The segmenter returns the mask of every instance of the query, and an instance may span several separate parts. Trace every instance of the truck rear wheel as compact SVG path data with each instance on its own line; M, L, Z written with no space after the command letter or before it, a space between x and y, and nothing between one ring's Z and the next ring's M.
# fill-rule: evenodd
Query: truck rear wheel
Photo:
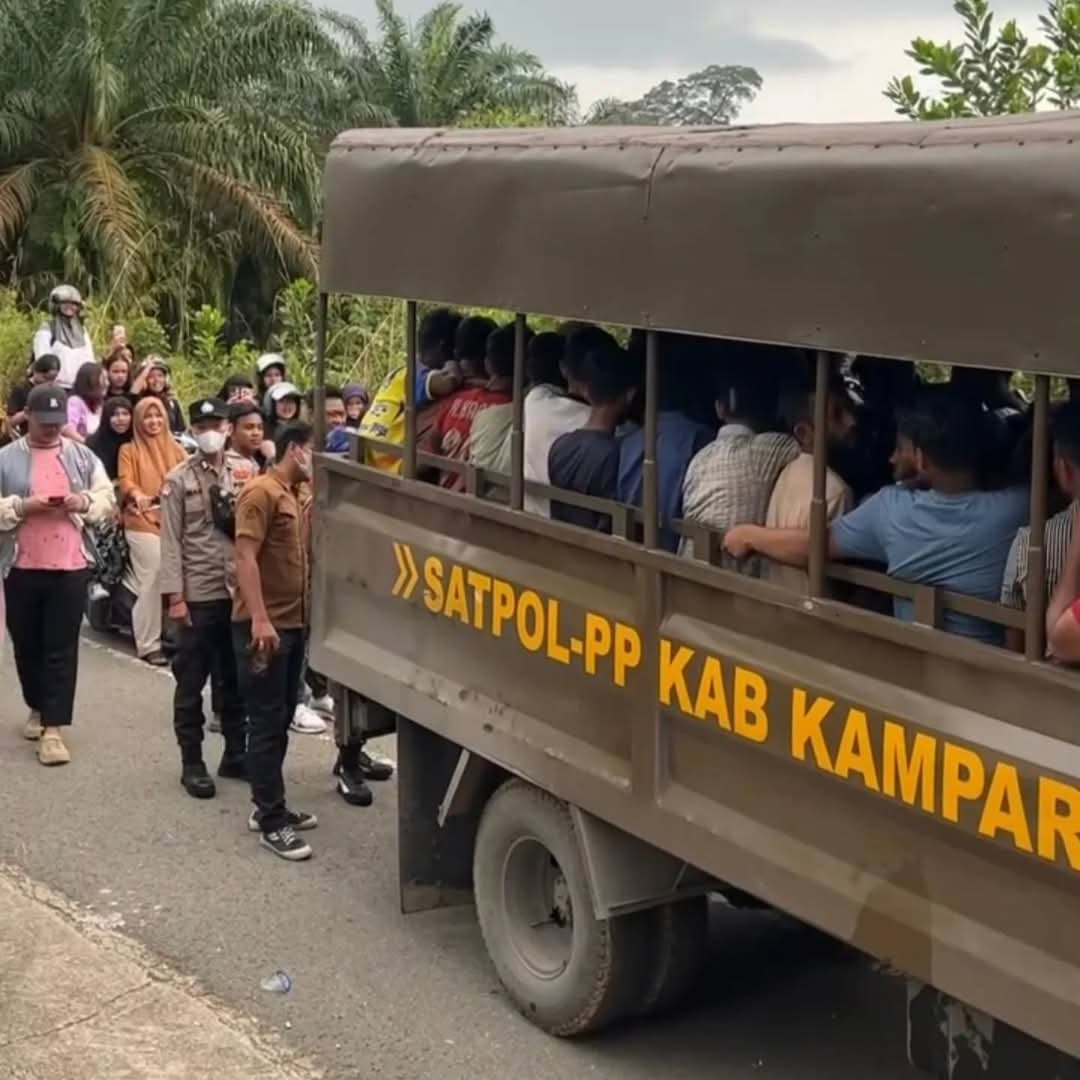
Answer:
M568 808L561 801L518 779L504 784L487 803L479 826L474 852L474 886L479 923L488 952L501 981L520 1011L540 1028L559 1036L574 1036L597 1030L639 1005L655 952L647 940L651 925L648 912L603 919L595 918L584 862Z
M708 900L704 895L659 906L648 912L653 922L650 936L654 949L652 969L640 1011L644 1015L664 1012L680 1004L690 991L705 965L708 942Z

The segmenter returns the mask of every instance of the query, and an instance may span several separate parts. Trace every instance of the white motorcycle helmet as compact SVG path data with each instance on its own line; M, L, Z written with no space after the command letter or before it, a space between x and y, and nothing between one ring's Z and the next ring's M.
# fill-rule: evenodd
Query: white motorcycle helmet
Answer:
M53 289L50 295L50 304L54 309L58 309L62 304L74 304L81 308L84 302L79 290L73 286L68 284L62 284Z

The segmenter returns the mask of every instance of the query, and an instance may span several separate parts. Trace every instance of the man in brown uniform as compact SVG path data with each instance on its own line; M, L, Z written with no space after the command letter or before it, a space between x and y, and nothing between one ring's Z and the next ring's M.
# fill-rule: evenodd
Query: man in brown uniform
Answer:
M289 724L295 708L304 666L309 523L304 485L311 477L313 433L308 424L292 424L280 430L275 440L277 464L245 486L237 502L235 519L237 590L233 611L233 639L239 679L249 718L247 767L255 809L249 819L249 829L261 833L261 843L282 858L295 861L310 858L312 849L296 833L316 826L316 816L288 810L282 768L287 749Z
M212 798L217 789L204 764L202 749L204 733L203 688L211 671L220 675L221 723L226 748L217 773L222 777L245 780L245 714L232 655L230 578L233 546L216 505L222 496L229 500L255 473L249 462L225 449L228 432L228 411L219 399L201 399L190 406L190 424L199 450L170 473L162 491L161 561L159 587L168 605L169 615L178 625L177 650L172 663L176 686L174 697L174 727L182 758L182 785L193 798Z

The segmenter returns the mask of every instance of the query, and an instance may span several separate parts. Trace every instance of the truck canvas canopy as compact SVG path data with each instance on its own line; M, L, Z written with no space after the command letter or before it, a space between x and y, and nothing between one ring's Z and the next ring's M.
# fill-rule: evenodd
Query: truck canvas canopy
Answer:
M1080 113L1065 113L936 123L717 129L363 130L344 133L332 145L325 172L321 287L324 292L391 296L546 313L562 317L954 364L1032 370L1064 376L1080 375L1080 316L1071 269L1080 246Z

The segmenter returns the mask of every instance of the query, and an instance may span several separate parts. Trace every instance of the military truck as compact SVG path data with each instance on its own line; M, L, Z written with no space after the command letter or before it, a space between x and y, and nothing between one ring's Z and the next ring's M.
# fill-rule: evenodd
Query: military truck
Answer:
M1080 376L1080 307L1071 270L1080 244L1080 114L1051 114L949 123L728 129L364 130L340 135L326 161L317 378L325 380L326 304L332 293L394 297L407 304L405 437L317 457L312 662L344 689L346 722L363 731L397 730L402 910L475 902L484 940L503 986L526 1017L556 1035L573 1036L672 1002L686 989L704 950L706 893L726 890L786 912L908 974L911 1060L940 1076L1075 1076L1080 1044L1080 699L1076 674L1045 659L1044 537L1052 380ZM833 353L1025 372L1034 376L1029 595L1025 612L826 560L825 392ZM720 537L690 522L678 523L692 558L672 556L658 545L657 400L661 331L803 347L817 352L813 534L807 592L798 594L720 567ZM524 480L525 317L536 313L646 331L643 504L603 502ZM509 475L430 455L416 445L417 304L434 302L518 312ZM1024 635L1021 654L967 640L940 629L949 610L988 619ZM610 535L582 529L523 510L526 493L610 513ZM837 580L914 602L909 623L838 601L829 586ZM431 466L464 476L461 493L419 479ZM362 464L372 448L399 463L390 470Z

